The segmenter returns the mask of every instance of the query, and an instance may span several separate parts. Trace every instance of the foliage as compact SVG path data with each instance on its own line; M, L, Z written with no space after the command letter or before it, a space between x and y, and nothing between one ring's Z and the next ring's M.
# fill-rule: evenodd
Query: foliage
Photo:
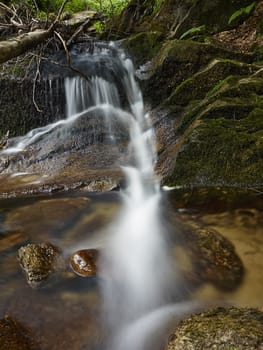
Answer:
M61 6L63 2L63 0L25 0L28 6L29 6L38 12L52 13L57 12ZM70 12L68 13L73 13L85 10L87 8L88 4L88 0L70 0L65 6L65 11Z
M160 8L162 4L164 1L165 0L155 0L154 5L154 12L157 12Z
M246 16L250 15L255 6L256 2L255 1L246 7L242 8L241 8L232 14L229 19L228 24L230 24L241 17L245 15Z
M180 39L185 39L187 37L191 37L192 35L199 34L205 30L205 25L201 25L203 26L195 27L191 28L185 32L180 36Z
M123 9L129 2L129 0L89 0L88 3L91 8L103 13L106 17L111 17L120 13Z
M119 13L120 13L123 8L128 4L129 0L69 0L65 6L64 10L69 13L74 13L88 9L93 9L102 13L107 17L110 17ZM38 12L51 13L57 13L62 4L64 0L24 0L28 6L32 8Z

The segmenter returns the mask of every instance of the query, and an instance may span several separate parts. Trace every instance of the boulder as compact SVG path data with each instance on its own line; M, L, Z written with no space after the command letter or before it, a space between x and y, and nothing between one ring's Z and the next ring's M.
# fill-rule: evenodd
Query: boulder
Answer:
M232 349L239 350L248 349L250 350L263 349L263 312L256 309L248 308L237 308L233 307L227 308L218 307L218 308L194 315L182 321L170 335L168 342L167 350L183 350L187 349L204 350L214 349L219 350Z
M179 235L181 240L178 257L179 265L180 266L184 276L191 283L197 286L201 283L205 282L209 282L219 289L227 291L236 289L243 280L244 270L242 262L237 254L233 245L228 239L221 235L218 231L192 224L188 225L182 224Z

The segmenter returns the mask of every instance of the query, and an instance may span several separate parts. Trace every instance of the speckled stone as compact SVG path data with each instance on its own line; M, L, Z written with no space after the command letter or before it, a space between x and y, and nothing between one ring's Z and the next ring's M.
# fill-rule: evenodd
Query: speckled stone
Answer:
M170 336L168 342L167 350L209 350L213 349L218 350L263 350L263 312L256 309L248 308L224 308L220 307L209 311L194 315L181 322L175 330Z
M61 257L59 249L51 244L47 242L40 244L29 244L20 248L18 251L18 258L20 265L25 272L28 284L32 287L36 287L40 286L43 282L47 280L51 274L58 270L63 268L63 260Z

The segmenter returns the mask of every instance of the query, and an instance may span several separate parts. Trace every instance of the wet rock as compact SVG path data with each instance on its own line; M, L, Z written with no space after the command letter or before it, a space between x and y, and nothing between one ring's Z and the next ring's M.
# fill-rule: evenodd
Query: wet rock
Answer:
M105 178L107 179L96 180L92 181L86 186L82 188L83 191L92 192L107 192L118 188L119 184L115 179L110 179Z
M91 11L82 11L74 14L68 19L65 20L65 24L70 27L70 29L74 30L81 25L87 21L87 19L89 19L91 20L97 16L97 12Z
M18 259L20 264L26 275L27 281L29 285L33 288L37 287L41 285L55 272L64 268L64 264L58 248L47 242L46 243L36 244L29 244L20 248L18 251Z
M41 349L37 343L34 339L31 331L15 320L9 316L4 317L6 318L0 320L0 349L17 350L34 350Z
M183 350L187 349L204 350L208 350L215 349L219 350L232 349L239 350L248 349L250 350L263 349L263 313L257 309L247 308L236 308L232 307L228 309L224 308L219 308L202 313L194 315L183 321L179 325L171 335L170 335L168 343L167 350Z
M180 112L181 120L176 132L179 139L177 152L170 153L170 160L174 159L174 166L172 171L165 181L167 185L200 186L222 186L227 185L244 187L245 186L262 186L263 180L261 169L262 165L262 132L263 128L262 119L263 110L261 104L262 98L261 93L263 84L263 80L256 75L248 78L241 78L229 76L215 85L206 95L205 99L190 104Z
M81 276L83 277L94 276L97 274L98 264L99 252L95 249L87 249L83 250L80 250L70 256L70 265L72 269L76 274Z
M8 147L9 134L9 130L8 130L5 135L0 138L0 150L2 150Z
M187 279L197 285L203 282L210 282L219 289L226 290L233 290L239 286L242 281L244 273L243 263L237 254L234 246L230 241L215 230L207 228L192 225L187 228L183 227L181 232L183 244L182 253L179 253L179 261L182 255L184 259L183 265L186 265L181 269L185 269L184 273Z

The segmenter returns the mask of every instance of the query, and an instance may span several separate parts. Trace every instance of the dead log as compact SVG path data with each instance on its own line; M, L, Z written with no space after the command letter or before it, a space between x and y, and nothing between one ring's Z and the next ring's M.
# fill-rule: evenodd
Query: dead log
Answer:
M0 41L0 64L5 62L24 53L29 50L40 44L46 40L53 35L53 30L34 30L36 31L29 32L7 40L5 41Z

